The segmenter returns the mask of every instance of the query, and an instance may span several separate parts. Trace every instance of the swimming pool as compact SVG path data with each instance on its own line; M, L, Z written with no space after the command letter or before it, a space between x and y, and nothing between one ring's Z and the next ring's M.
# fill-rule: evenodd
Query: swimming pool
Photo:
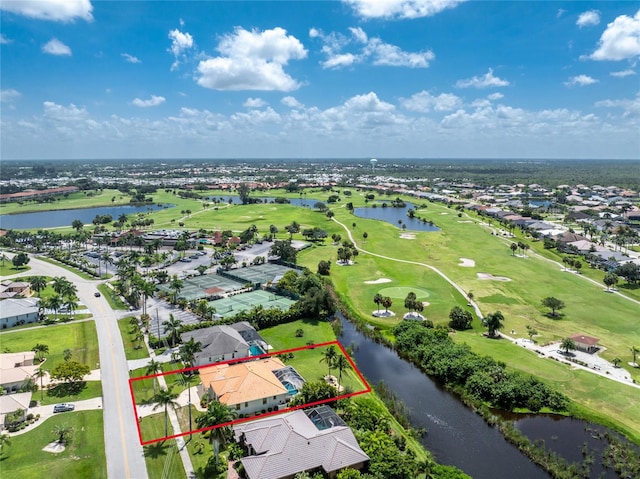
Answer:
M253 356L258 356L264 354L265 354L265 352L259 345L255 344L254 344L250 346L250 355Z

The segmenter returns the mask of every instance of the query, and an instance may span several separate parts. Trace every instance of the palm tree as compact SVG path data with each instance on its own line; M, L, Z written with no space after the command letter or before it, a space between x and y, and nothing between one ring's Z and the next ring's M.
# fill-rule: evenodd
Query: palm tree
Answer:
M639 353L640 351L640 349L635 346L631 346L630 350L632 354L633 358L632 366L634 367L638 367L636 360L637 353Z
M331 345L326 349L322 355L320 362L326 362L328 369L328 375L331 375L331 369L335 366L335 362L338 356L335 346Z
M195 376L188 374L181 373L178 378L177 381L180 386L187 388L188 394L188 408L189 424L190 438L192 429L193 431L192 422L191 399L191 385Z
M180 320L175 318L173 314L169 314L169 320L162 322L162 324L164 327L164 333L169 333L169 337L172 348L178 340L178 331L182 324Z
M168 436L168 407L176 408L180 405L175 401L178 395L177 393L173 393L171 389L160 388L160 390L154 396L154 400L156 403L152 409L155 410L159 407L164 407L165 415L165 436Z
M486 316L485 320L485 324L488 329L489 337L495 337L497 331L503 327L503 323L504 317L500 311L496 311L495 313L491 313Z
M377 306L377 311L379 311L379 307L382 302L383 298L381 294L377 293L374 296L373 300L374 302Z
M560 348L564 350L566 356L568 354L570 350L574 350L576 349L576 345L573 339L569 338L563 338L560 344Z
M52 283L53 288L56 293L62 296L66 296L67 292L70 288L71 282L64 277L60 276L61 277L54 277Z
M174 275L169 285L172 292L171 298L173 303L175 304L179 295L179 292L183 289L184 285L184 282L175 275Z
M510 248L512 251L512 255L515 256L515 252L516 252L518 248L518 244L516 243L511 243Z
M138 343L135 349L140 349L144 340L144 334L139 328L135 333L133 337L133 341L135 341Z
M35 276L30 278L30 286L32 290L36 291L36 294L37 292L39 298L41 297L40 292L45 289L47 285L47 281L45 277L43 276Z
M153 297L154 293L156 289L156 285L150 281L142 281L139 289L143 297L142 313L143 315L147 314L147 302L148 298Z
M5 262L9 260L9 258L5 253L1 253L0 256L0 262L4 268Z
M43 390L44 392L43 383L43 378L47 376L47 372L41 368L40 368L34 372L33 377L37 379L39 378L40 380L41 401L42 403L43 399Z
M55 436L57 437L57 443L64 443L70 438L74 431L74 429L65 423L55 426L51 432Z
M393 303L391 298L387 296L388 297L383 297L381 304L385 307L385 312L388 312L388 308L392 306Z
M195 354L202 351L202 342L196 342L193 337L188 341L181 345L179 350L181 359L186 367L193 367L193 363L195 359Z
M341 386L342 380L342 375L343 371L350 369L350 364L347 358L343 354L339 355L335 363L335 367L338 369L339 373L339 383Z
M145 371L145 375L154 375L158 373L162 372L162 364L152 359L147 365L147 367ZM155 377L154 376L153 381L154 397L156 394L156 386L157 378Z
M622 361L619 357L615 357L617 358L614 358L612 362L613 362L615 368L617 368L619 367L619 363Z
M207 411L203 415L196 418L196 423L199 428L211 428L209 432L209 438L214 450L216 463L218 462L219 442L225 442L229 431L228 427L213 427L218 425L228 423L237 417L236 411L226 405L214 400L210 402Z
M43 355L49 353L49 349L48 345L39 343L37 343L32 349L32 351L36 352L38 356L38 359L41 363L43 360Z
M58 294L54 294L46 299L44 308L48 309L52 309L54 312L54 316L57 316L58 311L62 305L63 303L63 298Z
M78 305L78 300L77 296L73 295L69 295L66 300L64 304L65 304L68 310L68 318L71 319L72 313L77 309Z

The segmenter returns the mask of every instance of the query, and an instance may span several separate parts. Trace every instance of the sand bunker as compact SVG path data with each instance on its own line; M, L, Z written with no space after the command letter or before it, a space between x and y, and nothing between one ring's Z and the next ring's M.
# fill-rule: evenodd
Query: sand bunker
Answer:
M363 283L368 284L377 284L388 283L393 281L387 278L378 278L380 279L366 281Z
M382 318L387 317L391 317L395 316L395 313L392 311L378 310L376 310L372 312L372 314L374 317L378 317Z
M430 305L430 302L426 301L423 301L422 303L424 307L426 307Z
M459 258L460 260L459 266L466 267L475 267L475 262L473 259L465 258Z
M344 261L340 260L335 263L339 265L340 266L349 266L354 264L354 261L348 260L350 261Z
M401 233L400 236L401 239L408 239L412 240L416 238L416 235L413 233Z
M42 449L43 451L56 454L63 452L65 449L64 443L60 443L56 441L51 443L50 443Z
M410 313L406 313L403 317L403 319L408 320L417 320L421 321L425 320L425 318L422 314L415 312L408 312Z
M478 279L483 280L506 281L505 282L511 281L511 279L507 277L497 276L487 273L477 273L477 275Z
M471 220L458 220L457 223L473 223L473 221Z

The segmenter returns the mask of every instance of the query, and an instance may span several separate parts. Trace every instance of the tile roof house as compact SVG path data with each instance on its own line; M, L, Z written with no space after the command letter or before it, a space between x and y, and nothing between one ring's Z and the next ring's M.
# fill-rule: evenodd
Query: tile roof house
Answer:
M304 471L322 471L330 478L335 478L339 471L347 467L359 469L365 465L369 458L360 447L350 428L326 405L306 411L300 410L235 425L233 429L235 438L248 447L250 455L240 459L248 479L289 479ZM327 420L316 422L318 416L322 416Z
M196 341L202 343L202 350L195 354L194 366L200 366L233 359L249 357L251 355L252 345L256 343L260 345L264 351L267 345L253 327L247 322L241 322L230 325L223 325L210 327L183 333L181 336L182 342L187 342L192 338Z
M18 393L17 391L23 387L26 381L32 378L39 366L34 365L35 352L31 351L11 353L0 354L0 385L7 394L0 395L0 428L4 426L6 415L22 409L25 413L30 404L32 393L28 392Z
M212 399L234 408L240 414L250 415L261 411L274 410L287 404L290 397L297 392L297 388L305 382L292 367L285 366L283 362L276 358L267 358L259 360L247 361L236 364L219 364L199 369L201 383L198 387L200 397L207 395ZM292 385L285 378L290 375L296 377L298 383Z
M600 339L595 337L591 337L583 334L575 334L569 337L575 342L576 349L589 353L594 353L599 349L598 344Z
M30 287L30 283L26 282L22 282L14 281L7 280L0 283L0 299L16 297L28 297L32 295L32 292Z

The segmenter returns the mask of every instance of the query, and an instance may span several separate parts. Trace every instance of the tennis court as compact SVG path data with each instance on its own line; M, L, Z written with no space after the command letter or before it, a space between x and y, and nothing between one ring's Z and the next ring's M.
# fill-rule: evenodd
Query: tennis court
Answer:
M292 268L272 263L264 263L264 264L243 268L235 269L228 272L248 283L257 284L266 284L273 281L277 278L279 278Z
M255 306L262 305L264 309L277 308L281 310L286 310L296 302L293 300L270 292L259 290L247 292L248 293L237 294L224 298L209 302L209 305L216 309L216 313L222 317L233 316L242 311L249 310Z
M179 293L180 297L184 298L188 301L197 300L203 298L208 298L219 295L224 295L230 292L244 288L244 283L227 278L214 274L209 274L190 278L183 281L183 286ZM158 286L159 290L165 291L171 295L171 289L170 284L163 284Z

